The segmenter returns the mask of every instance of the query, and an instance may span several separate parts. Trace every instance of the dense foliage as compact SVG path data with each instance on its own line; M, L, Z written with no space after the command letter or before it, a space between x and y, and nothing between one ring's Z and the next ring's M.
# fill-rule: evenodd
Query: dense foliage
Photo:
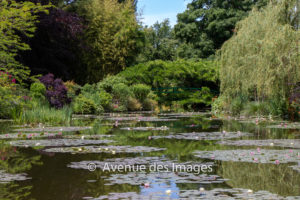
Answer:
M179 41L175 39L174 35L173 30L168 19L167 19L160 23L156 22L153 26L147 27L146 26L143 30L145 35L145 45L138 57L136 62L145 62L149 61L158 60L158 59L168 61L176 60L177 56L177 51L176 49L179 43Z
M21 63L16 60L16 57L19 51L29 50L30 46L21 40L21 35L25 35L27 37L33 37L35 30L36 30L35 25L38 21L38 17L37 13L42 12L46 12L47 6L43 6L29 2L19 2L8 0L2 0L0 3L0 71L9 72L17 81L21 82L29 77L30 71Z
M271 108L270 113L276 115L283 115L287 109L288 99L294 95L293 91L297 83L300 82L300 66L299 41L300 37L299 30L294 28L294 17L298 15L299 10L295 9L296 1L288 0L287 1L277 2L269 4L266 8L261 11L254 9L246 19L238 23L237 28L237 33L228 41L224 45L221 50L221 67L220 71L221 87L221 91L228 108L236 104L242 106L243 102L248 101L268 101ZM242 110L240 108L235 110Z
M174 29L176 37L185 43L180 47L181 57L200 58L206 58L215 53L216 50L220 48L222 44L232 36L235 30L235 24L246 16L253 6L259 7L263 5L268 1L264 0L235 0L231 1L209 0L193 0L187 7L186 11L178 15L178 24L176 24Z
M57 108L61 108L65 105L69 103L71 101L67 94L67 89L62 80L60 79L55 79L53 74L47 74L39 79L41 83L42 83L45 85L46 89L46 97L49 102L51 106L53 106Z
M136 20L135 11L132 0L130 0L119 3L115 0L105 0L101 1L95 0L86 0L88 1L83 1L79 4L78 9L79 14L87 21L87 27L84 32L84 38L87 48L84 52L83 60L85 60L87 76L87 82L97 82L108 74L115 74L119 72L127 66L131 64L134 60L139 48L143 45L143 35L139 28L140 28Z
M167 110L174 109L195 110L212 106L215 113L226 112L233 115L272 115L285 116L289 114L291 119L297 119L300 113L299 86L300 79L299 58L299 9L296 0L273 1L266 7L268 0L237 0L231 1L209 0L193 0L187 7L186 11L178 15L178 22L173 29L168 19L143 28L136 13L136 0L3 0L0 3L0 118L14 118L24 122L48 122L69 123L72 112L83 114L99 114L106 111L111 112L150 110ZM28 79L31 74L42 78L36 79ZM217 98L221 87L221 96Z
M83 44L83 40L79 37L82 36L84 27L83 24L83 19L81 18L75 13L68 12L64 10L56 8L51 8L48 14L40 13L39 18L39 22L37 25L35 36L31 38L25 38L30 46L31 50L21 52L18 59L25 65L30 67L32 74L44 74L53 73L57 76L67 79L71 79L80 80L81 76L80 71L83 64L80 57Z
M197 62L181 60L170 62L172 61L164 61L158 60L156 61L152 61L131 67L120 73L119 76L123 77L131 84L136 84L140 83L151 86L153 88L159 89L170 88L185 88L189 89L198 88L198 92L194 90L190 91L180 91L168 93L158 93L160 103L165 103L169 104L173 101L183 101L180 103L192 105L195 104L200 104L203 106L209 105L214 95L218 94L218 82L217 63L212 61L206 61L202 60ZM202 93L209 93L209 98L205 97L207 95L204 95L202 100Z
M155 97L151 92L150 87L145 85L141 84L130 86L124 78L116 76L111 76L96 84L91 85L87 84L82 87L79 95L75 99L73 103L73 109L75 113L86 114L99 114L105 111L131 111L150 110L154 110L156 106Z

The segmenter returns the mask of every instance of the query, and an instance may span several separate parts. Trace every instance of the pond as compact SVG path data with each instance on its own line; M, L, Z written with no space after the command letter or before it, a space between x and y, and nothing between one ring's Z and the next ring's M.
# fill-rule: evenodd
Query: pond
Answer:
M0 199L41 199L45 200L104 199L300 199L300 128L299 123L294 123L261 119L246 120L232 119L224 120L212 118L209 113L167 113L158 115L146 112L142 113L104 114L100 116L75 116L70 125L64 126L54 124L18 125L11 121L0 121Z

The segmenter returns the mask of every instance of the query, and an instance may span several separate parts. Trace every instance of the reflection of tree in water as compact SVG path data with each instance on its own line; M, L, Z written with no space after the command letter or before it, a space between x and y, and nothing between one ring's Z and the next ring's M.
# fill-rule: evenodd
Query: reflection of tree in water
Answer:
M121 193L126 192L135 192L139 193L140 192L140 188L139 186L135 186L128 184L104 185L108 183L108 182L104 180L105 179L101 177L105 176L107 177L112 173L106 172L102 172L102 170L97 170L94 172L90 172L89 176L88 174L90 180L95 180L96 182L91 181L89 184L89 182L86 184L87 186L86 192L88 196L97 197L111 193L116 192L116 191Z
M78 131L77 134L84 134L91 135L102 134L104 135L110 133L113 127L113 125L109 126L103 126L102 124L102 120L100 119L96 119L88 118L90 119L81 120L83 119L78 120L74 120L72 123L73 126L79 126L83 127L86 126L91 127L93 128L82 131Z
M24 199L29 200L33 200L33 198L29 198L28 196L29 196L31 192L30 191L32 188L32 186L20 186L19 184L13 183L7 183L5 184L0 184L0 199L3 200L10 200L15 199L22 200Z
M5 172L14 174L17 173L22 173L26 171L31 169L32 165L39 165L43 164L38 160L40 160L40 156L39 155L35 156L31 156L27 154L21 152L14 147L13 147L2 142L2 144L0 141L0 170L4 170ZM31 199L27 197L30 195L32 186L25 185L23 186L20 184L16 182L12 182L10 183L6 183L0 184L0 199L3 200L20 199Z
M41 157L39 155L33 156L20 152L16 147L13 147L4 143L0 143L0 170L4 170L9 173L20 173L31 169L32 165L41 165L43 164L39 161Z
M3 120L0 119L0 134L4 134L6 131L10 129L13 123L11 121L7 121Z
M276 165L274 164L260 164L252 163L230 162L219 162L218 174L224 178L230 179L226 183L233 188L240 188L251 189L255 191L261 190L265 190L275 194L278 194L282 196L299 196L300 194L299 187L300 189L300 173L292 169L285 164Z

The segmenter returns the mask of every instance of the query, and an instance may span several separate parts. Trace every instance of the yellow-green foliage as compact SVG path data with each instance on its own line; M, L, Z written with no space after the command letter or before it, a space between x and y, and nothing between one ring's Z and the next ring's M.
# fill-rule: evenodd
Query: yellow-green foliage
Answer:
M30 49L29 45L22 41L20 35L23 35L29 37L33 37L33 32L34 34L36 28L34 24L38 22L38 13L42 12L46 12L49 6L43 6L39 4L35 4L27 1L23 2L18 2L11 0L1 0L0 3L0 71L9 72L16 79L20 82L29 76L30 72L29 70L17 61L16 62L15 57L19 51L24 51Z
M99 81L104 75L116 73L126 67L126 63L128 63L130 58L135 56L137 47L139 46L140 35L139 26L136 19L135 11L132 0L127 0L120 4L117 0L89 0L87 1L83 1L83 14L88 22L85 38L90 48L85 57L88 64L89 80L91 82Z
M228 102L239 95L244 95L250 99L259 101L274 98L287 99L294 84L300 81L300 68L299 45L300 33L298 29L300 24L295 25L295 19L299 14L299 8L296 9L296 0L283 0L271 3L265 8L261 10L254 9L247 18L238 23L236 30L236 34L228 41L224 44L221 50L221 66L220 70L221 90L222 94Z

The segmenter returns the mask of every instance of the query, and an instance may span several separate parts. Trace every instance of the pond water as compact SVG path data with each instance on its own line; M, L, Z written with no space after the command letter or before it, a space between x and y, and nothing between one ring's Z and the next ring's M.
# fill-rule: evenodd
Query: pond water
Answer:
M300 199L300 127L299 123L280 122L264 120L228 120L212 119L210 113L177 113L157 115L150 113L129 113L125 114L106 114L102 116L77 116L67 128L60 125L39 125L32 127L28 125L18 125L10 121L0 121L0 199L72 200L83 199ZM126 171L120 166L127 167Z

